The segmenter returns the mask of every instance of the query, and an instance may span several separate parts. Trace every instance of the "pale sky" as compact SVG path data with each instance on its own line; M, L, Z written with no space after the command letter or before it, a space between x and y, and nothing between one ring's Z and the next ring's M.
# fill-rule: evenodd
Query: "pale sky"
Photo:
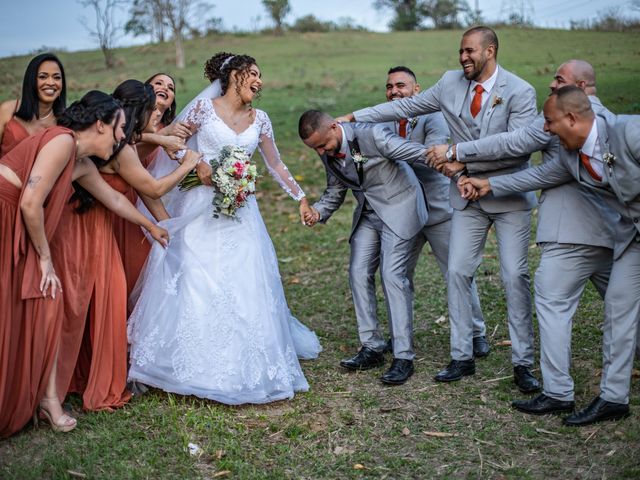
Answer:
M77 0L19 0L2 2L2 27L0 31L0 57L29 53L41 47L64 48L71 50L83 50L97 48L95 42L88 34L81 21L82 16L90 23L94 18L92 11L81 6ZM486 21L503 20L510 6L524 6L537 26L552 28L568 28L570 20L583 20L597 17L598 13L610 7L621 7L620 13L632 15L627 6L629 0L467 0L472 7L478 4ZM386 31L390 13L376 11L372 6L375 0L290 0L292 11L285 21L290 22L301 16L312 14L321 19L336 21L342 17L352 17L356 23L376 31ZM214 7L210 15L222 18L225 29L253 30L270 26L269 20L260 0L210 0ZM118 46L149 42L147 37L122 37ZM118 15L123 23L129 18L125 7Z

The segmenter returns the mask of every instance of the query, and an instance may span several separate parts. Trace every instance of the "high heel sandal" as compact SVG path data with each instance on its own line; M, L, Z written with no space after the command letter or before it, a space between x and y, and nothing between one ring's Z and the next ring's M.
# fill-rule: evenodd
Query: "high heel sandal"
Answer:
M46 420L54 432L63 432L63 433L71 431L77 427L77 420L64 412L55 423L49 411L41 406L38 406L34 415L34 422L35 426L38 426L38 420ZM68 422L72 419L72 423ZM43 400L47 400L45 397Z

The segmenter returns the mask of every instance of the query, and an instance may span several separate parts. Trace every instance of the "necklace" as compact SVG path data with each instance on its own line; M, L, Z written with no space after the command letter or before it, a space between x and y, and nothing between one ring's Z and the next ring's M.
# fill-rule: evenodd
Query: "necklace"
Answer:
M43 117L38 118L41 120L44 120L48 118L52 115L53 111L53 108L51 108L48 114Z

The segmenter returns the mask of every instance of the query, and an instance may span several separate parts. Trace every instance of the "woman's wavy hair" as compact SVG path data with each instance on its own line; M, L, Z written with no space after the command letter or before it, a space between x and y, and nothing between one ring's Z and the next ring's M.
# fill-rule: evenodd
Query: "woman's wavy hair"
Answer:
M177 113L177 105L175 95L175 89L174 92L174 98L172 103L168 109L164 113L160 121L164 126L169 125L174 120ZM174 85L174 90L176 85L175 79L170 75L166 73L162 72L158 72L153 75L147 79L144 83L152 86L152 82L157 76L162 75L169 77L173 81Z
M38 71L41 64L46 61L52 61L58 64L61 73L62 81L62 88L58 97L53 104L53 113L55 117L59 117L64 110L66 105L66 79L64 69L62 64L58 57L51 53L43 53L33 58L29 63L25 71L22 87L22 93L19 107L15 114L19 118L29 123L34 117L39 119L39 102L37 82Z
M238 71L240 77L236 90L239 94L240 87L244 81L249 75L249 70L252 65L257 65L256 60L252 57L247 55L224 52L218 52L205 63L204 75L211 83L219 79L221 83L221 95L225 94L229 85L230 74L234 70Z
M146 126L155 107L156 98L152 86L133 79L129 79L121 83L114 91L112 95L120 104L125 113L126 123L124 130L125 136L124 143L131 144L139 141L140 137ZM111 158L113 158L119 153L118 149Z
M94 90L84 95L81 99L73 103L57 118L57 124L75 131L82 131L87 129L100 120L108 125L114 122L117 124L121 109L120 103L110 95L100 91ZM75 191L69 203L79 202L75 209L77 213L83 213L87 211L95 204L95 200L93 196L76 182L72 182ZM103 164L105 160L92 158L93 162L98 164L97 160Z

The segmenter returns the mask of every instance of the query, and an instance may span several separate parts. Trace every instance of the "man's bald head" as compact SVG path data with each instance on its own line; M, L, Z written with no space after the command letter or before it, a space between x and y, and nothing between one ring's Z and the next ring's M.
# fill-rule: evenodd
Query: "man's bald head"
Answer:
M580 88L576 86L567 86L556 90L550 94L548 102L553 97L555 97L555 108L564 114L573 113L582 116L592 117L593 113L590 100L584 91Z
M594 120L594 115L589 98L583 90L575 85L558 88L550 94L543 107L545 122L545 130L558 136L563 146L568 150L575 150L581 148L589 134Z
M596 78L593 66L589 63L583 60L576 59L572 59L559 66L550 85L551 91L570 85L576 86L582 89L588 95L596 95Z

